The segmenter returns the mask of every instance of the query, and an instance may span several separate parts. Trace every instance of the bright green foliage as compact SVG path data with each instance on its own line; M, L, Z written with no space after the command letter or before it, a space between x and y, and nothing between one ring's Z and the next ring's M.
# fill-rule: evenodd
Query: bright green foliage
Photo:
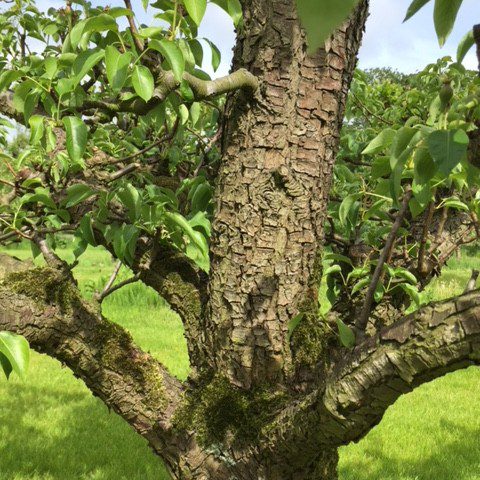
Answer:
M358 2L358 0L297 0L299 16L306 31L308 36L310 48L312 51L323 45L325 41L342 22L346 20L348 16Z
M451 212L466 212L474 218L480 214L480 171L466 159L470 133L476 130L479 116L480 82L474 72L468 72L459 64L445 58L428 66L417 75L404 75L386 70L357 71L352 86L341 141L341 148L335 168L335 178L329 212L333 222L333 230L345 245L332 243L324 258L323 285L327 300L323 300L321 310L325 314L346 289L349 301L361 300L370 285L377 258L391 229L392 221L398 210L407 186L412 188L413 196L409 203L409 221L413 222L424 215L431 202L435 203L436 213L447 207ZM384 272L374 294L375 305L380 306L384 302L395 303L395 298L409 297L412 310L427 300L424 292L419 293L420 280L415 276L419 246L406 228L400 229L396 245L403 245L402 262L407 268L401 266L398 259L384 265ZM350 343L351 332L348 325L337 323L340 342L346 346ZM357 264L352 264L349 247L362 246L365 254Z
M21 379L25 378L28 368L30 357L29 345L26 339L19 335L4 331L0 331L0 366L8 379L12 371L16 373Z
M206 10L206 0L160 1L145 4L163 24L139 28L134 37L124 17L134 17L134 13L127 8L95 6L85 0L72 1L71 9L52 8L46 13L39 12L33 0L16 0L3 6L0 12L0 40L4 46L0 53L0 92L12 91L14 106L30 128L30 141L21 152L3 153L8 169L2 164L0 172L7 179L20 170L26 173L12 201L0 206L2 234L22 230L45 230L48 245L55 250L59 232L73 231L77 239L76 256L80 256L88 244L104 243L125 263L133 262L138 240L151 237L182 251L202 270L209 269L208 243L210 224L212 188L210 182L220 156L215 144L207 144L216 131L225 98L210 98L208 103L196 101L193 89L184 81L184 73L203 81L210 79L202 68L204 44L197 40L198 26ZM241 23L241 7L238 0L217 2L229 14L238 27ZM39 44L36 54L25 48L21 34L23 30ZM0 143L7 146L9 121L1 119L0 124ZM209 41L214 69L220 65L220 51ZM0 196L10 191L8 186L1 184Z

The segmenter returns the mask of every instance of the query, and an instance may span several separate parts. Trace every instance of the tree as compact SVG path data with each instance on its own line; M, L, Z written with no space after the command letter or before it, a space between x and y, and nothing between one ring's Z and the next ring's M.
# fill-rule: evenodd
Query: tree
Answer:
M361 0L351 15L317 53L310 53L292 0L246 0L241 3L214 1L231 13L239 32L231 76L211 81L200 69L203 51L195 32L204 12L205 2L159 0L151 5L169 27L137 27L129 1L124 8L94 8L82 0L43 16L30 1L18 0L0 17L3 46L1 112L30 128L30 147L16 157L3 154L0 242L22 238L31 242L34 254L42 254L48 266L40 268L2 256L0 292L0 329L24 335L34 349L60 359L100 398L131 425L164 460L174 479L336 479L337 447L365 436L399 395L449 371L478 363L480 339L479 299L475 291L450 300L421 307L421 291L458 247L476 238L478 215L476 151L466 132L474 139L478 114L478 85L458 64L442 63L428 67L421 77L412 79L359 73L348 108L341 154L335 163L348 93L369 4ZM68 231L78 238L77 257L89 245L102 245L135 273L131 281L143 281L164 297L183 319L192 370L187 383L175 379L162 365L135 345L129 333L101 316L100 301L114 289L114 276L95 304L81 298L70 269L55 253L55 238ZM47 44L40 54L29 52L28 35ZM319 284L324 283L330 304L319 311ZM354 169L363 174L363 181L348 176ZM372 99L370 83L380 83ZM126 17L126 30L116 19ZM219 51L211 45L215 64Z

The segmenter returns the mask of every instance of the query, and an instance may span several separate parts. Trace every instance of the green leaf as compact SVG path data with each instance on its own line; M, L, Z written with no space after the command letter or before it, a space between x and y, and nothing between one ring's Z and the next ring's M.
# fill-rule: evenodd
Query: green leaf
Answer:
M39 115L35 115L30 117L29 121L30 129L30 144L35 145L39 143L43 137L45 129L44 121L44 117Z
M356 201L360 198L360 194L356 193L355 194L351 194L344 198L340 206L339 211L339 219L342 225L347 226L347 221L351 215L352 209Z
M90 32L117 31L118 27L114 18L108 14L102 13L91 17L86 20L83 33Z
M128 211L129 218L133 222L139 218L141 214L142 202L141 197L137 189L129 183L125 185L125 187L118 191L118 195L122 203L124 204Z
M339 337L342 345L348 348L354 348L356 341L355 335L352 329L344 323L341 319L337 318L336 321L339 333Z
M132 225L125 224L115 230L113 241L113 246L115 254L119 259L130 265L132 264L136 248L136 245L139 233L138 229Z
M52 199L49 190L43 187L38 187L33 191L36 193L29 193L24 195L21 199L22 204L33 203L39 203L48 207L52 209L57 209L56 205Z
M218 69L220 65L221 61L221 53L217 46L214 43L207 39L206 41L210 46L211 50L211 54L212 68L215 73Z
M241 23L243 18L243 14L241 4L239 0L211 0L211 2L217 5L225 11L232 19L235 26L238 27Z
M324 255L324 259L327 260L331 260L345 263L349 265L353 265L351 259L348 257L344 255L329 252Z
M201 112L201 104L198 102L193 102L190 108L190 117L192 125L194 128L200 118Z
M120 90L125 83L127 77L129 64L131 60L131 56L130 51L122 54L113 46L110 45L105 48L105 62L107 77L109 83L113 90Z
M13 369L11 364L8 359L4 354L0 352L0 368L4 373L7 379L8 380Z
M67 190L67 196L65 202L65 207L68 208L75 206L84 201L96 193L92 188L87 185L78 183L80 184L75 184L70 186Z
M291 319L288 323L288 328L287 341L290 341L292 335L297 326L298 326L303 319L305 315L305 313L299 313Z
M20 378L24 379L27 373L30 357L30 352L29 345L26 339L22 336L11 333L12 332L0 331L0 351L9 362L13 370ZM3 366L4 361L2 361Z
M348 274L347 279L347 283L351 278L358 279L356 278L361 278L369 274L370 272L370 267L367 265L364 266L355 268Z
M300 19L302 24L306 31L310 50L312 51L322 46L327 39L334 31L338 27L346 20L359 0L297 0L297 6Z
M206 211L210 203L212 196L213 191L211 186L207 183L201 183L195 190L192 196L191 201L191 206L192 212Z
M67 150L70 157L73 161L78 162L82 159L86 148L88 136L88 130L86 125L79 117L69 116L62 119L65 127Z
M149 69L142 65L136 65L133 71L132 79L132 83L135 91L146 103L152 98L154 89L154 80L152 75Z
M205 13L207 4L206 0L184 0L184 5L189 15L198 27L200 25Z
M203 270L208 273L210 267L208 243L203 235L192 227L189 223L181 214L174 212L166 212L165 217L172 222L172 224L180 229L184 235L188 238L189 242L186 247L186 255L190 258Z
M354 286L351 291L351 295L355 294L356 293L368 285L369 285L370 281L371 281L370 276L367 277L362 279L354 285Z
M102 13L83 20L77 23L72 29L69 36L70 45L75 50L79 44L86 33L99 32L111 30L115 32L118 28L117 24L114 18L110 15Z
M179 82L181 82L183 74L185 70L185 60L182 52L180 48L173 42L165 39L159 40L154 39L149 43L149 47L160 52L169 64L173 72L175 79Z
M447 176L460 162L466 154L469 142L469 139L465 131L461 130L451 131L443 130L439 130L431 133L427 139L429 151L439 171Z
M75 87L86 75L90 73L94 66L103 58L105 53L104 50L96 49L91 49L80 53L76 59L73 66L74 78L70 79Z
M193 217L188 220L188 222L192 228L199 231L204 234L205 238L210 238L211 234L211 224L205 213L201 211L196 213Z
M92 214L88 213L84 215L79 225L78 230L83 240L89 244L93 246L97 245L93 229L93 225L91 215Z
M416 150L414 156L414 172L415 178L419 184L427 183L436 173L437 167L431 156L428 147L421 147Z
M371 154L375 154L381 151L390 146L394 139L396 135L396 131L391 128L387 128L378 134L368 145L362 152L362 155Z
M475 42L473 34L473 30L469 30L465 36L463 37L458 46L457 51L457 62L461 64L465 57L468 52L473 46Z
M399 277L404 279L411 283L412 285L416 285L417 284L417 280L415 276L409 271L403 268L399 267L392 269L393 276L395 277Z
M332 265L325 270L324 274L325 276L330 275L334 273L339 273L343 270L342 269L340 265Z
M408 9L406 15L405 19L403 20L404 22L408 20L419 11L422 7L426 5L430 0L413 0Z
M403 127L398 130L392 143L391 150L390 165L392 170L396 169L397 164L404 162L410 154L412 150L410 144L417 131L416 129L409 127Z
M418 307L420 304L420 296L418 291L416 287L410 284L406 283L402 283L398 286L403 289L407 294L415 303Z
M439 44L442 48L453 28L459 9L463 2L463 0L435 0L434 15L434 22Z
M453 208L457 210L468 212L469 210L468 206L463 202L456 198L449 198L443 202L443 206L446 207Z

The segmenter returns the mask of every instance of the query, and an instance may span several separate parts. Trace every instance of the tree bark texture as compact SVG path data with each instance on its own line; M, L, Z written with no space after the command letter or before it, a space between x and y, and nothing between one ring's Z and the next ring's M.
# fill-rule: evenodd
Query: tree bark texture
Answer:
M193 373L185 384L173 378L161 364L137 347L126 331L102 318L98 308L83 301L68 270L38 269L0 254L0 329L22 333L36 350L51 355L67 365L88 387L147 440L154 451L162 457L175 480L337 480L338 447L360 438L380 421L385 410L399 395L449 371L480 363L480 295L472 291L454 300L432 304L380 330L348 352L329 342L331 327L318 317L318 289L326 210L345 103L367 15L368 1L362 0L350 18L315 55L309 54L293 0L243 0L244 24L235 50L234 67L246 69L258 79L259 89L254 95L243 90L229 96L224 123L223 155L216 183L210 277L198 272L180 253L159 245L139 244L133 270L166 299L183 320ZM441 227L454 246L463 231ZM290 321L299 314L304 318L293 334L289 334Z
M362 1L352 20L337 31L325 48L312 55L308 55L305 37L297 19L295 2L288 0L248 0L243 2L245 25L235 52L234 66L245 66L260 79L260 91L254 99L239 95L231 100L228 107L223 158L217 182L215 218L213 223L212 270L209 288L209 308L204 331L206 367L226 374L232 383L244 388L264 383L283 383L292 374L292 355L287 337L289 321L299 313L317 310L317 287L319 278L324 219L345 103L367 14L367 3Z

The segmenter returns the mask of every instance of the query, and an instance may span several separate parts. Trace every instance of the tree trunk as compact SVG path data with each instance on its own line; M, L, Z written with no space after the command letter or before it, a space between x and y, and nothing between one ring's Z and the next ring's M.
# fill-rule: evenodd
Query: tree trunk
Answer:
M363 1L350 20L327 43L326 47L311 55L307 51L305 36L297 19L295 2L291 0L248 0L243 2L245 25L235 51L234 66L244 66L260 79L260 90L254 99L239 94L228 102L224 141L224 151L216 189L216 205L213 231L209 310L206 327L205 355L207 367L225 374L233 384L247 389L260 384L283 384L292 374L294 361L288 339L288 322L299 313L316 317L318 303L317 292L320 275L320 260L323 237L323 225L346 98L366 20L367 2Z
M183 319L193 373L185 384L173 378L163 366L135 346L129 333L103 319L98 310L82 300L69 270L32 270L11 274L20 264L0 257L0 328L24 334L36 349L62 360L102 400L124 418L164 460L175 480L337 480L338 447L365 435L397 397L425 381L480 361L480 301L476 291L447 302L430 305L363 340L351 353L329 343L330 327L318 317L318 290L324 234L323 227L345 103L367 14L368 0L361 0L353 15L317 53L309 55L293 0L243 0L245 24L235 51L234 66L245 68L257 77L261 86L254 96L239 92L228 98L224 128L223 155L217 181L209 282L179 251L141 241L133 267L142 280L166 298ZM302 319L291 336L289 330L293 318Z

